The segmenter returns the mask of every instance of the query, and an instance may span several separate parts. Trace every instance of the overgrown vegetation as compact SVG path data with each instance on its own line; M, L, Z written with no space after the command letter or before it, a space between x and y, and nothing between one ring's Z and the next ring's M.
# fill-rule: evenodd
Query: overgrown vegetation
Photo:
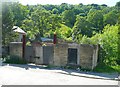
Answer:
M18 26L27 32L27 37L29 40L33 40L37 37L35 36L47 37L52 38L55 31L57 34L58 38L63 39L69 41L73 41L78 43L93 44L99 44L101 49L99 57L100 57L100 63L96 68L94 71L106 72L113 71L120 71L120 67L119 69L120 63L120 52L119 48L120 44L119 45L120 39L120 34L119 36L120 30L120 2L117 2L115 6L111 7L108 6L104 4L103 5L93 4L86 5L80 4L76 5L72 5L65 3L60 4L62 5L27 5L25 6L19 3L3 3L2 12L2 23L3 32L2 30L3 38L3 42L2 40L3 45L8 45L10 41L14 41L16 39L17 35L18 34L13 34L12 29L13 25L17 25Z
M27 62L23 60L24 59L17 57L19 56L7 56L5 59L4 63L15 64L27 64Z
M108 65L103 62L100 63L96 66L97 67L93 69L94 72L107 73L113 73L117 72L120 73L120 66L119 65L113 66Z

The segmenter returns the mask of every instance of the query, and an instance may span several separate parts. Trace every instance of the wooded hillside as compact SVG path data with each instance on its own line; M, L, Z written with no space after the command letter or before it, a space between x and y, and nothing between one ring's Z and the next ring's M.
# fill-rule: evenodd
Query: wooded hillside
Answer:
M3 3L2 10L2 34L3 42L2 40L3 45L8 45L10 41L13 41L16 37L17 35L12 33L12 28L14 25L18 26L27 32L27 38L34 40L36 37L34 36L39 34L42 37L47 37L52 38L55 31L57 34L58 38L60 38L69 41L73 41L78 43L95 44L100 44L101 47L103 52L102 53L103 60L105 60L106 64L109 63L109 65L113 65L120 64L120 59L118 56L118 49L119 39L118 33L120 26L120 19L118 19L120 16L120 2L117 2L115 6L111 7L108 6L104 4L103 5L93 4L84 5L81 3L77 5L73 5L65 3L63 3L60 5L27 5L25 6L19 3Z

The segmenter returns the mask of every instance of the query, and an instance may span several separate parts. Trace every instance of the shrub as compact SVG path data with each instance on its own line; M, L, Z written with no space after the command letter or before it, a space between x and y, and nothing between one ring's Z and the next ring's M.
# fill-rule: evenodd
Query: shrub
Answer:
M26 64L27 62L21 58L17 56L13 55L14 56L7 56L5 59L4 63L17 64Z

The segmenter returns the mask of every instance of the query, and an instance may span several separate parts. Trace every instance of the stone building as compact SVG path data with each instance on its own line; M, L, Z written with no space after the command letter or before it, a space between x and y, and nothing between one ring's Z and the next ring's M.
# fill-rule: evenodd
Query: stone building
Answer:
M97 64L98 56L98 45L82 44L71 43L51 44L47 44L43 46L42 47L41 43L33 43L33 45L31 46L26 46L25 56L26 60L28 63L32 63L44 65L48 65L61 66L72 65L76 65L81 66L81 68L89 69L93 69ZM10 55L16 55L21 57L22 55L22 47L21 43L15 44L17 43L11 43L10 46Z

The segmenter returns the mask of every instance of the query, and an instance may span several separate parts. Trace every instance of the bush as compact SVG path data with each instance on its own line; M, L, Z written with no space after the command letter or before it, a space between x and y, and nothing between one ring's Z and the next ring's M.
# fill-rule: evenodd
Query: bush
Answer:
M101 53L99 57L104 59L101 60L104 60L104 63L111 66L115 66L115 65L119 64L119 60L118 62L119 59L117 55L118 55L118 34L117 36L118 30L118 26L115 25L115 26L106 25L101 34L100 33L95 35L96 36L94 36L90 38L91 42L91 44L100 44Z
M117 72L115 69L110 66L105 64L104 62L100 62L93 70L94 72L98 72L105 73L103 72L107 73L110 73Z
M26 64L27 62L21 58L17 56L7 56L5 59L4 63L17 64Z

